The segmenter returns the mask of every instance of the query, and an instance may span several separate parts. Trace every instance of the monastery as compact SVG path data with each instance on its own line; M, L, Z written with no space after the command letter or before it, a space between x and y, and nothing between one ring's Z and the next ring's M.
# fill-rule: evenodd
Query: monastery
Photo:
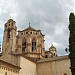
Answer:
M41 30L34 29L34 28L29 25L29 27L24 29L25 30L19 30L17 35L17 30L16 23L13 19L9 19L7 22L6 24L5 22L4 29L3 41L2 46L2 53L0 55L0 75L71 75L70 66L70 61L67 55L65 56L59 56L57 55L57 51L55 47L52 44L48 51L45 50L44 41L45 41L44 38L45 35L41 32Z

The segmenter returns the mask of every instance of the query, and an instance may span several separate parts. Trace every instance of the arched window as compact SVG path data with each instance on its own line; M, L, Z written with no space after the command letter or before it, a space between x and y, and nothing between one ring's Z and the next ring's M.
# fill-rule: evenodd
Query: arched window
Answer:
M24 38L22 42L22 53L25 53L26 51L26 39Z
M32 42L32 52L35 52L36 50L36 39L33 39Z
M48 58L48 55L45 55L45 58Z
M10 38L10 28L9 28L7 33L7 37Z
M54 55L55 57L55 52Z

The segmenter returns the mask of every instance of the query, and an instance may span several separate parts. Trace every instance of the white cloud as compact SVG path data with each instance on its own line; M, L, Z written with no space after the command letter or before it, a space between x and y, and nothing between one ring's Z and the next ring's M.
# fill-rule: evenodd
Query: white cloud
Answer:
M68 24L69 18L69 16L70 12L74 12L74 1L72 0L67 0L69 1L65 0L5 0L7 1L3 0L0 0L0 28L3 30L0 30L1 31L3 31L4 27L4 25L10 17L11 15L11 19L12 17L14 21L15 19L18 29L23 29L27 27L28 27L29 21L31 24L31 26L37 29L41 29L42 31L45 35L45 41L46 39L45 46L47 51L48 49L49 48L51 43L54 42L52 43L56 44L56 46L59 52L57 53L61 54L65 54L64 49L66 47L68 47L68 37L69 35L68 28L69 22Z

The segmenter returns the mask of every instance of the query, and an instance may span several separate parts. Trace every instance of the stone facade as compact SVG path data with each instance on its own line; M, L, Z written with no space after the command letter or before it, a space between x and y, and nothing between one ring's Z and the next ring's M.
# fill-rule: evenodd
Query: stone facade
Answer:
M0 75L19 75L19 71L21 68L9 63L2 60L0 60Z
M16 48L16 34L17 28L15 23L17 23L11 19L10 18L4 26L4 32L3 43L2 47L3 45L2 49L3 48L2 50L4 54L7 53L15 52Z
M63 56L59 57L47 58L37 61L38 62L37 67L37 75L66 75L64 74L69 75L71 75L70 66L70 64L68 56Z
M26 57L22 55L20 57L20 67L22 68L20 68L16 66L16 68L13 64L13 67L11 64L3 63L2 61L2 65L0 60L0 75L5 75L6 71L7 73L7 75L11 75L9 74L16 75L66 75L64 74L68 75L72 75L70 69L70 64L68 56L57 57L47 58L41 59L37 61L35 61L30 58Z
M41 30L37 30L31 27L29 23L29 27L21 31L19 29L18 34L17 36L16 31L17 31L16 22L11 19L9 19L5 25L4 27L4 31L3 44L3 48L2 46L3 49L2 50L4 54L7 53L8 54L12 54L10 53L15 54L24 54L26 56L33 58L46 58L44 57L48 55L48 57L50 57L56 56L56 49L53 45L49 48L49 52L48 53L45 51L44 44L44 34L42 34ZM49 55L50 53L50 56Z
M43 55L44 57L44 36L41 32L41 30L36 30L30 26L26 29L21 31L18 31L17 40L17 50L19 54L24 54L29 57L36 58L42 58Z
M20 75L37 75L36 70L36 62L35 62L31 60L26 57L21 56L20 59L20 67L22 67L22 69L20 71Z
M17 32L16 22L11 19L10 18L4 26L4 34L3 41L2 50L2 54L0 54L0 75L71 75L70 68L69 69L70 65L70 64L68 56L63 56L61 57L57 56L57 52L55 47L52 44L48 51L45 51L44 42L44 34L42 34L41 30L37 30L31 27L29 23L29 27L21 31L19 29L18 34L16 34Z

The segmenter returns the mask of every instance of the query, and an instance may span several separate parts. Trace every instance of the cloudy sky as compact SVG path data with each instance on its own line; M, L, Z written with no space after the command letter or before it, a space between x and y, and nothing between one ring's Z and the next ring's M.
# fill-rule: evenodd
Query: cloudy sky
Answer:
M74 12L74 0L0 0L0 40L2 41L4 26L4 25L10 17L10 15L12 19L16 21L16 25L18 30L21 30L27 28L29 26L29 22L30 22L32 27L36 29L41 29L43 34L45 34L45 49L48 50L48 49L51 45L52 42L57 49L58 54L60 55L64 55L66 54L65 49L66 48L68 48L68 43L69 33L68 29L69 21L69 14L72 12Z

